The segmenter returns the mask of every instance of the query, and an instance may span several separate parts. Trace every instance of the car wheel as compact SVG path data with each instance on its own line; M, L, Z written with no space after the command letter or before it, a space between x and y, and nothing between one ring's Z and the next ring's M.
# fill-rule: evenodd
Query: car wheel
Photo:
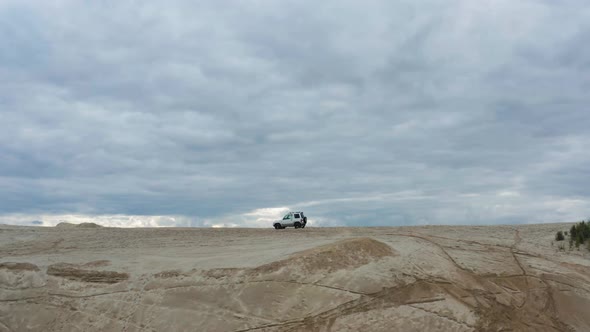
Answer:
M294 226L296 229L301 228L301 223L300 222L296 222L295 221Z
M282 229L281 228L280 224L274 224L274 228L278 230L278 229Z

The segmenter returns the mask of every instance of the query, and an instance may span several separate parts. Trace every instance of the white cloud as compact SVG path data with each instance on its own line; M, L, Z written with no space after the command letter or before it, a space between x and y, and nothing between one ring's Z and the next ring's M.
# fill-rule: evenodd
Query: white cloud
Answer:
M93 215L71 214L41 214L37 215L19 214L9 214L0 216L0 223L8 224L27 225L54 226L62 222L77 224L84 223L95 223L107 227L192 227L191 218L179 216L150 216L128 215Z

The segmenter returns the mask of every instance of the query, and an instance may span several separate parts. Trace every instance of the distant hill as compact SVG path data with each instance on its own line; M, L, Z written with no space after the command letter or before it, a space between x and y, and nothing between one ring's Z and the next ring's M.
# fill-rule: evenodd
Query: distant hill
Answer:
M86 223L75 224L66 222L62 222L58 224L54 227L63 228L100 228L104 227L95 223L90 223L84 222Z

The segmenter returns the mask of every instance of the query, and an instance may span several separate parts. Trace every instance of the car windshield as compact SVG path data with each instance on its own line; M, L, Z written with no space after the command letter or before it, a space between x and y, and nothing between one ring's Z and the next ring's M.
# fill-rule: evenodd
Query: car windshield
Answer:
M290 219L290 216L292 215L288 214L284 216L283 219L284 220Z

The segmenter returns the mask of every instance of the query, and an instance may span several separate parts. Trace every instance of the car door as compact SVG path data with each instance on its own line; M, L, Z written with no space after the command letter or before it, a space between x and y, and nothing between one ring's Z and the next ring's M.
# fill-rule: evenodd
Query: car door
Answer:
M282 220L281 222L282 226L293 226L293 216L290 212L289 214L285 215Z

